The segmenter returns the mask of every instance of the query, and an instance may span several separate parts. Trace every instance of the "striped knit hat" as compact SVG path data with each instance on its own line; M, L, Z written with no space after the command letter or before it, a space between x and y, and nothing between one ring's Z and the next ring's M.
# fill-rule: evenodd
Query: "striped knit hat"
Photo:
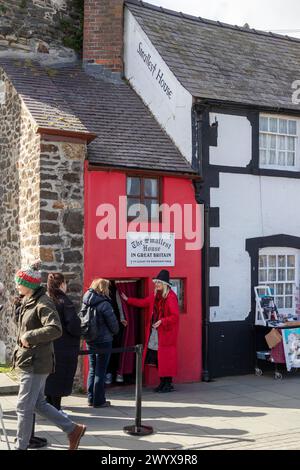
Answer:
M33 290L36 290L41 284L41 274L40 270L41 266L41 262L42 261L38 260L34 262L28 267L23 269L21 269L16 273L15 280L17 284L20 284Z

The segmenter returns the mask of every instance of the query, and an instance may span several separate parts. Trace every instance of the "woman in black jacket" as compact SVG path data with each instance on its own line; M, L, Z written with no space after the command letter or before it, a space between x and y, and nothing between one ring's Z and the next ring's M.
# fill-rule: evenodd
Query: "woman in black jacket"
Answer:
M74 377L76 372L78 359L78 354L80 347L80 321L78 317L74 306L72 302L66 294L67 286L64 276L60 273L52 273L48 275L47 288L47 293L54 302L60 317L63 333L61 337L54 341L55 361L55 372L49 375L46 382L45 390L45 394L48 402L60 411L62 397L71 395L72 391Z
M83 301L82 310L88 307L95 308L97 313L98 335L94 341L87 341L87 349L95 354L89 354L89 371L87 384L88 398L88 405L95 407L105 407L110 406L110 402L105 399L105 376L111 353L113 336L117 334L119 330L119 325L109 297L109 281L100 278L93 281L90 287L83 297ZM95 348L105 349L105 353L97 353Z

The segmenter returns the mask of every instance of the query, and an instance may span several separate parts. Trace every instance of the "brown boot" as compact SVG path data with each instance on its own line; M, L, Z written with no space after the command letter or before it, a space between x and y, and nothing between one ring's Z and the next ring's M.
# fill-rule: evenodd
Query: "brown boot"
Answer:
M77 450L78 447L81 439L84 434L86 430L86 425L76 424L74 429L69 435L68 433L69 445L69 450Z

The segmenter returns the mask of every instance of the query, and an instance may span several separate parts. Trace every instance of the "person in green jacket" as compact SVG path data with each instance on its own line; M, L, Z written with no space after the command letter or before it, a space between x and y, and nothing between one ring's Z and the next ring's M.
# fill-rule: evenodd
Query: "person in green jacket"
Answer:
M45 383L48 375L54 371L55 363L53 341L62 335L62 327L58 313L53 302L46 294L46 290L41 284L40 260L24 269L20 269L16 274L15 280L19 293L23 298L18 317L17 344L13 354L13 366L21 370L20 385L17 403L17 434L15 450L27 450L31 434L34 412L43 416L64 431L68 435L69 443L69 450L76 450L86 429L85 425L74 423L46 401L44 394Z

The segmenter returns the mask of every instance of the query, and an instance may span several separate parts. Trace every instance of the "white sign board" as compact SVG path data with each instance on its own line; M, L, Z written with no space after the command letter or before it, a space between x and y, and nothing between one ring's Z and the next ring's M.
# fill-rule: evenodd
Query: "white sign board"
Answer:
M175 266L175 240L174 233L149 232L128 232L126 240L127 248L127 258L126 267L132 267L169 266Z

